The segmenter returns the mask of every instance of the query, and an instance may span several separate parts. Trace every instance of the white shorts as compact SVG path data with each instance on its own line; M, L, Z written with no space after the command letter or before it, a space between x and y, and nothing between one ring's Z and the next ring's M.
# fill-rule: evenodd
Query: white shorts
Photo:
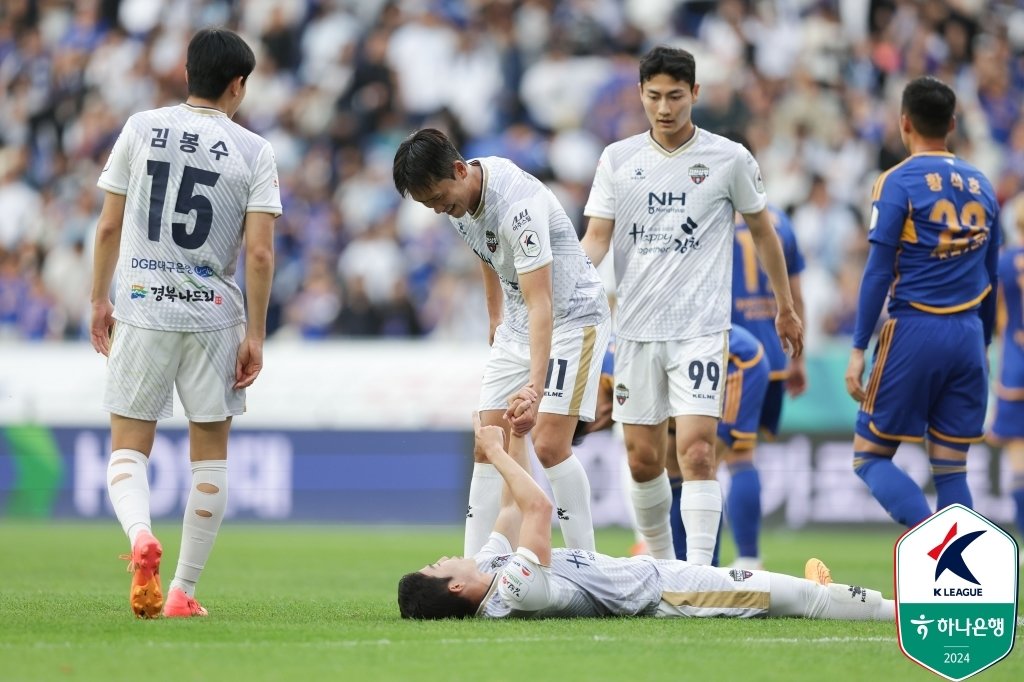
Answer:
M728 330L683 341L638 342L617 338L615 354L613 420L626 424L651 425L659 424L670 417L692 415L720 418L727 375L728 343Z
M553 334L545 390L537 411L577 417L584 421L594 421L600 373L611 330L611 320L606 320L598 325L566 330L556 329ZM498 327L483 377L479 405L480 410L505 410L508 406L507 399L529 382L530 362L530 345L512 339Z
M115 326L109 354L103 408L114 414L146 421L153 421L172 416L173 389L176 385L186 418L196 422L217 422L245 412L245 389L234 390L235 366L239 345L244 337L245 325L241 324L218 330L198 332L163 331L137 327L118 321Z
M729 617L750 618L767 616L770 604L770 573L765 571L723 568L691 564L672 560L661 560L656 562L662 579L662 593L655 617Z

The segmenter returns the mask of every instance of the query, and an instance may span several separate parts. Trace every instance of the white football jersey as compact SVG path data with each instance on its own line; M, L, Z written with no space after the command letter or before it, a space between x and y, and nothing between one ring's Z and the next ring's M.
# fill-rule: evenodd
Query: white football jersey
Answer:
M504 294L503 328L517 341L528 342L528 316L525 301L519 287L519 276L551 264L553 323L555 328L571 329L598 324L610 315L607 298L598 273L583 251L571 221L551 191L541 182L506 159L494 157L472 160L480 165L483 173L483 184L480 204L474 214L450 219L459 234L480 258L498 274Z
M674 152L667 152L646 132L609 145L602 153L584 215L615 221L612 242L617 290L617 336L634 341L684 340L730 329L734 210L749 214L763 209L767 202L759 167L748 151L738 143L697 128L692 139Z
M765 617L770 605L770 573L711 567L674 560L657 560L647 556L619 558L579 549L553 549L550 566L540 565L532 551L521 547L514 553L509 542L501 533L493 532L484 546L473 558L479 571L495 575L477 611L476 616L488 618L554 618L632 616L677 617Z
M513 554L506 538L493 532L487 543L474 558L480 570L497 575L481 605L477 615L490 618L516 617L521 618L590 617L638 615L651 616L656 613L662 594L661 577L657 564L649 557L617 558L585 550L557 548L552 550L551 566L538 566L533 554L522 548Z
M275 159L270 144L215 109L182 104L134 114L128 119L97 182L100 188L126 197L115 289L115 318L140 327L173 331L205 331L229 327L246 319L242 293L233 276L242 244L245 213L264 212L278 216L282 211Z

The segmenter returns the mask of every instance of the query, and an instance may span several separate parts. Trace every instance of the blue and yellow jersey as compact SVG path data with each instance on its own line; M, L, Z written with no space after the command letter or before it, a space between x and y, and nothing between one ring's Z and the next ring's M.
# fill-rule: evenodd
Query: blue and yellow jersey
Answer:
M775 329L777 306L767 275L761 267L757 258L753 238L747 225L742 221L736 225L734 242L733 277L732 322L743 326L761 342L768 357L772 380L785 379L787 375L788 359ZM769 204L768 210L781 242L789 277L800 274L805 268L804 258L799 249L789 217L779 209Z
M999 397L1010 400L1024 400L1024 246L1009 249L1002 254L998 266L999 288L999 315L1003 328L1002 357L999 382L996 391Z
M874 186L869 241L897 248L894 278L890 291L890 313L909 307L937 314L949 314L973 308L981 303L993 286L985 261L987 248L998 244L998 204L991 184L978 169L947 152L917 153L881 175Z

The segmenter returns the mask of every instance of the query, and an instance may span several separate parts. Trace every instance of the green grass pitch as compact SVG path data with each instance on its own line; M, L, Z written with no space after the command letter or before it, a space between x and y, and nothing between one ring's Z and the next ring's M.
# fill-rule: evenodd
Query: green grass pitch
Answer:
M636 619L425 623L401 621L395 602L396 581L401 574L461 549L461 528L379 528L335 526L270 526L227 522L196 595L212 613L208 619L139 621L132 616L127 605L129 578L117 557L127 546L116 522L89 524L28 523L0 521L0 680L195 681L320 680L495 680L583 682L593 680L720 680L734 682L769 680L828 682L942 679L906 659L897 647L894 624L786 620ZM800 575L805 558L815 554L830 564L835 580L875 587L892 596L892 547L899 531L850 529L767 532L762 545L769 569ZM1019 644L1006 659L972 679L1024 681L1024 658ZM167 524L155 528L164 545L163 575L165 590L174 572L180 526ZM625 530L599 531L598 547L610 554L624 554L632 538Z

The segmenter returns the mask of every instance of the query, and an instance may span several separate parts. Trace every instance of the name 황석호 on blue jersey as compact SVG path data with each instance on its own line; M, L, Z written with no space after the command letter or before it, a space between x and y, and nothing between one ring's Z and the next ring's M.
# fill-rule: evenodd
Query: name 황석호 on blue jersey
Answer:
M922 311L943 314L958 312L977 306L993 287L985 264L986 252L991 240L998 242L998 204L991 184L976 168L949 153L925 153L914 155L881 176L874 188L869 241L897 247L896 275L890 294L890 312L907 305Z

